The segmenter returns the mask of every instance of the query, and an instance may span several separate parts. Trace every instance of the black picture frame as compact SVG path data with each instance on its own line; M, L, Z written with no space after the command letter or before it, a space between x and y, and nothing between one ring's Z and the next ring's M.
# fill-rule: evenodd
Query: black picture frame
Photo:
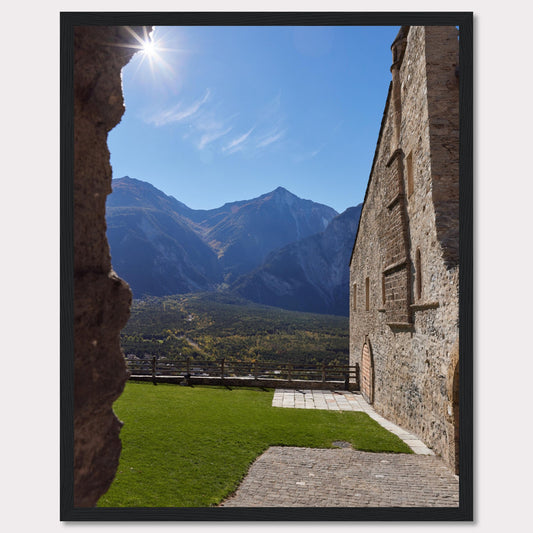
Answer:
M473 499L473 265L473 13L469 12L174 12L62 12L60 16L61 80L60 185L61 230L60 239L61 268L60 297L61 356L60 377L61 381L60 400L60 520L65 521L371 521L473 521ZM200 25L343 25L365 26L404 25L453 25L459 27L460 42L460 288L459 326L460 330L460 443L459 506L455 508L204 508L75 508L73 504L73 373L74 369L73 294L73 166L74 127L73 120L73 30L77 25L134 25L159 26Z

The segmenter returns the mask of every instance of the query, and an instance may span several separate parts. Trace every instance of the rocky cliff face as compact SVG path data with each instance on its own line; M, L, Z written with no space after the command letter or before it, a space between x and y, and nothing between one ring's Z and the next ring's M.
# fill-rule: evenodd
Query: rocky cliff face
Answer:
M299 198L281 187L255 199L229 203L217 209L209 210L193 210L174 198L166 195L148 183L127 177L113 180L113 194L108 198L107 209L108 236L114 269L129 282L135 296L172 294L214 289L224 281L228 282L260 265L270 252L298 239L322 231L337 213L330 207Z
M276 190L244 203L228 204L231 212L209 229L207 235L209 239L219 251L221 266L228 282L242 274L248 272L262 263L270 252L285 245L324 230L337 213L330 207L307 200L303 200L279 186Z
M127 285L112 271L106 235L105 207L106 197L111 191L111 170L107 145L107 134L119 121L124 111L120 77L122 68L135 52L134 48L127 48L136 41L124 28L116 26L78 27L74 31L74 176L73 184L74 246L73 269L74 291L74 365L73 506L78 507L95 506L99 498L109 487L115 475L121 449L119 434L121 425L111 407L122 391L128 374L120 347L120 330L128 320L131 294ZM143 28L134 27L133 31L142 34ZM69 268L68 257L64 257L66 268Z
M129 177L113 180L113 194L109 196L107 207L108 236L114 269L129 282L135 296L176 294L227 288L252 301L294 310L343 315L348 315L349 273L348 266L362 206L351 208L339 215L330 207L300 198L281 187L255 199L233 202L212 210L193 210L149 184Z
M349 315L348 301L349 295L349 259L355 236L361 211L361 204L347 210L332 220L325 231L288 245L270 254L262 266L236 281L232 289L242 296L256 302L295 310L344 315Z
M112 259L114 268L125 278L132 287L135 294L148 294L157 296L215 289L222 279L216 255L211 248L204 243L201 238L177 217L168 212L142 208L114 208L108 228L108 238L112 248Z

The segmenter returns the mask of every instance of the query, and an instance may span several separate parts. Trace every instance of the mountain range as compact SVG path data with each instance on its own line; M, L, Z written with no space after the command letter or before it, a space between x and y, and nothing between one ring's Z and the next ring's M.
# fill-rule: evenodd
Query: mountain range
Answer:
M249 300L290 310L332 314L337 315L348 315L349 287L349 258L352 250L362 205L348 209L333 219L324 231L293 243L271 253L262 265L247 275L241 277L232 287L235 292Z
M107 234L111 252L113 269L129 283L135 298L148 295L157 296L204 291L231 291L255 302L296 310L345 315L348 311L348 263L362 206L350 208L340 215L331 207L300 198L281 187L257 198L227 203L217 209L205 210L192 209L146 182L128 177L112 180L113 193L108 196L106 212Z

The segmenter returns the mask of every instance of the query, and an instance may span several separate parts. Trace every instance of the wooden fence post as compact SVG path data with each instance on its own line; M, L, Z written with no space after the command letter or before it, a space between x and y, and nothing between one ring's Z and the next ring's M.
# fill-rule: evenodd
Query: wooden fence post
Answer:
M337 380L339 375L344 382L344 390L361 391L361 364L332 366L325 363L313 364L309 368L305 367L301 369L299 365L291 363L282 363L274 365L272 369L268 367L264 367L256 360L252 362L248 361L244 362L232 363L226 369L225 358L220 358L219 363L219 375L223 384L225 384L226 373L232 381L234 376L238 384L240 378L248 378L248 380L241 379L242 384L251 384L249 379L253 372L254 386L260 386L259 374L263 372L272 379L278 378L283 380L283 367L285 367L286 379L288 383L301 379L312 381L319 388L324 388L327 382L333 387L342 388L342 382L332 381L328 382L328 371L330 380ZM163 358L160 364L157 355L145 354L145 358L141 361L131 360L126 361L130 375L140 371L145 380L151 373L151 380L154 385L158 385L159 377L163 382L168 375L176 377L185 369L185 379L180 384L191 385L192 375L192 364L191 357L186 357L184 369L181 365L183 361L177 366ZM208 367L209 376L216 377L216 361L210 361Z
M156 378L156 357L155 354L152 358L151 367L152 365L152 380L154 385L157 385Z
M185 381L187 385L190 385L190 376L191 378L190 369L190 357L189 355L186 359L186 370Z
M350 367L348 366L346 370L345 377L345 390L348 391L350 390Z

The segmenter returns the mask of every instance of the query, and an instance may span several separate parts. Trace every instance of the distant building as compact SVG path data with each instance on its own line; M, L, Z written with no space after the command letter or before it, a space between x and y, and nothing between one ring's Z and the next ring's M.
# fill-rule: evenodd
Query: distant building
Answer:
M379 413L420 437L457 471L458 457L459 247L459 119L458 32L455 27L430 26L426 27L402 27L392 46L392 78L350 265L350 364L359 363L361 370L361 392Z

